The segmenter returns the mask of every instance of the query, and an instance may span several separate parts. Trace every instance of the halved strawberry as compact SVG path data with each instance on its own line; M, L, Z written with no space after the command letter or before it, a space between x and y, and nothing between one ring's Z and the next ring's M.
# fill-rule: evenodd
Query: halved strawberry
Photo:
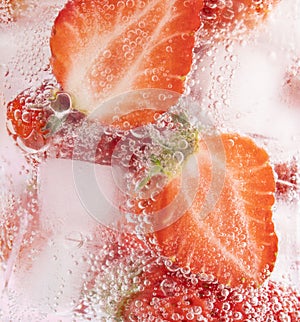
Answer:
M158 123L168 120L161 129L161 124L153 131L154 135L147 137L144 144L143 139L137 139L137 151L131 150L133 163L129 163L129 169L134 175L129 178L131 186L125 208L120 204L120 210L129 213L149 215L151 223L156 230L153 234L161 254L169 258L180 267L188 267L195 273L203 272L212 274L222 283L233 286L241 284L259 286L268 276L273 269L277 251L277 240L272 219L272 206L274 202L275 185L274 174L269 162L267 153L256 145L250 138L242 137L237 134L224 134L220 136L208 136L198 142L197 132L184 118L174 121L179 115L167 113L158 118ZM197 158L200 177L196 191L189 191L190 195L185 195L180 199L176 199L182 183L175 170L179 163L173 155L179 152L186 159L193 153ZM157 111L142 110L122 116L114 125L121 129L124 124L130 129L132 117L134 116L133 128L143 119L151 122L152 115L158 115ZM161 214L160 210L167 209L174 211L183 210L179 219L166 228L169 218ZM169 177L169 182L161 189L151 190L157 186L156 175L159 174ZM159 141L161 145L156 153L152 152L154 141ZM120 155L118 160L124 160L129 153L125 148L123 159ZM185 141L184 149L180 151L179 146Z
M199 12L203 6L203 0L172 1L150 0L144 1L90 0L86 1L74 0L68 2L55 21L50 42L52 55L51 62L54 74L64 90L71 93L75 98L75 106L81 111L91 112L102 102L108 98L131 90L145 88L157 88L173 90L182 93L184 89L184 80L191 67L194 42L194 33L200 26Z
M206 137L199 142L198 152L196 152L200 176L198 186L191 205L187 204L189 198L184 199L186 203L186 212L175 222L167 227L154 232L153 236L162 255L170 259L180 267L188 267L192 272L212 274L222 283L234 286L242 284L259 286L270 274L273 269L276 258L277 248L277 240L272 219L272 206L274 202L275 182L272 167L270 166L267 153L256 145L251 139L237 134L223 134L219 136ZM160 193L157 198L145 204L143 211L150 214L166 207L167 203L174 202L168 197L173 193L179 191L178 184L171 181ZM157 216L153 220L158 222L165 219ZM136 213L142 212L136 208Z

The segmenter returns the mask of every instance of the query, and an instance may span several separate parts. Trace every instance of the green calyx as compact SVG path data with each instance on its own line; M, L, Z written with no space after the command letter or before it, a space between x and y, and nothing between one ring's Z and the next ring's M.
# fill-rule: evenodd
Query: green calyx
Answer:
M50 109L53 114L48 118L47 123L43 129L44 132L45 130L45 136L46 138L59 131L61 128L72 108L72 101L71 97L68 93L64 92L60 92L56 89L53 93L52 97L49 98L50 104Z
M150 129L150 135L154 147L155 153L151 153L149 157L149 165L148 175L141 180L138 185L136 190L139 190L146 186L153 177L159 174L166 176L168 180L169 180L180 174L183 166L188 157L197 151L199 146L199 127L192 125L186 112L184 110L177 113L166 113L163 118L167 117L169 122L167 123L166 127L159 132L155 126L152 131Z

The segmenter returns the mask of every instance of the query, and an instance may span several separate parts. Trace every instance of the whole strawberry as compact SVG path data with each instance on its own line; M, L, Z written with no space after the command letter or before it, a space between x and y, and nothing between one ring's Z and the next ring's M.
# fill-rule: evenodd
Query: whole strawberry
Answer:
M46 127L47 121L49 117L53 112L50 108L50 103L49 99L52 94L52 90L54 87L44 82L38 89L27 89L17 95L15 99L8 103L7 108L7 127L9 132L20 147L27 151L37 151L45 147L48 142L47 135L50 131Z

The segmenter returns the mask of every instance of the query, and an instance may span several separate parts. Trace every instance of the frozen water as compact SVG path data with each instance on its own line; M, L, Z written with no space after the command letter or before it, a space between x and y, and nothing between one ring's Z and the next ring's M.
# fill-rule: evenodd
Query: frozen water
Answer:
M84 254L86 254L86 244L95 224L94 222L81 205L74 188L71 160L54 160L44 164L41 168L40 179L41 218L41 230L48 232L46 240L42 240L41 251L32 263L29 271L22 272L22 264L19 268L21 271L17 275L17 287L21 290L24 297L29 299L32 306L36 307L40 312L49 313L54 311L59 314L70 313L79 297L82 285L80 283L83 274L87 268L87 264L84 260Z
M38 194L36 198L40 215L39 222L32 235L21 240L20 247L26 250L17 255L6 265L5 260L0 266L0 320L47 321L71 321L73 310L82 304L82 299L88 298L91 311L105 306L109 301L102 305L103 297L108 286L113 290L121 284L130 285L127 277L128 267L136 263L146 266L145 256L130 254L121 264L114 259L114 254L125 250L112 251L108 233L103 233L97 222L91 217L79 198L74 185L72 160L48 160L40 166L38 173ZM189 76L189 87L185 93L200 106L198 118L211 121L220 129L234 131L251 136L269 152L272 164L289 162L295 159L299 168L300 120L300 0L282 0L264 23L233 40L226 40L196 48L194 69ZM39 86L43 80L53 78L49 64L50 51L48 41L54 19L65 1L40 1L24 0L30 5L13 21L5 16L6 22L0 20L0 134L0 224L7 209L7 202L13 195L20 198L27 189L36 170L7 134L5 119L6 103L27 87ZM274 210L274 219L279 239L279 253L272 279L300 286L300 230L299 185L295 197L277 201ZM115 191L109 190L110 174L103 172L100 166L94 172L100 186L106 174L105 196L110 200ZM91 281L98 272L98 284L89 289ZM90 295L96 289L101 296ZM97 319L103 314L98 310Z
M277 205L274 217L275 225L279 240L279 248L277 262L273 273L272 278L280 281L283 280L288 283L291 282L299 288L300 286L300 238L300 214L299 205L295 204L287 205L282 203Z

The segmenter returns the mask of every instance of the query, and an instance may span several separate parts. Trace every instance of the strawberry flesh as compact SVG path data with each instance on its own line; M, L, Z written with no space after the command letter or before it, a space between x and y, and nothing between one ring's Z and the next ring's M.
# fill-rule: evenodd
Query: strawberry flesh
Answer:
M199 151L197 156L200 176L199 186L191 206L176 222L165 228L154 233L157 243L162 255L167 257L180 267L187 267L195 273L206 273L213 274L221 283L234 286L243 284L257 286L263 283L273 269L276 260L277 246L278 241L274 229L272 218L272 206L274 202L275 182L272 168L269 163L267 153L256 145L251 139L234 134L224 134L219 137L208 137L200 143ZM210 191L211 186L214 192Z
M51 62L54 74L64 91L70 92L75 98L75 107L82 111L91 112L102 102L108 98L132 90L146 88L157 88L170 90L182 93L184 89L184 80L191 67L194 42L194 33L200 26L199 12L203 5L201 0L189 0L185 1L175 0L169 1L153 0L143 1L128 1L124 2L115 0L106 1L100 0L91 0L87 1L75 0L68 2L55 21L50 42L52 55Z

